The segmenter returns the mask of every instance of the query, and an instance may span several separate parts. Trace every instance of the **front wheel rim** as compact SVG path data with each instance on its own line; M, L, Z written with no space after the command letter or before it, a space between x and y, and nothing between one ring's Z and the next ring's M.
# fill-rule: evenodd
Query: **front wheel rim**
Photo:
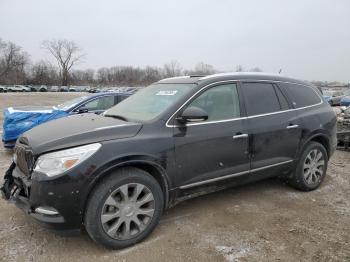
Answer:
M303 173L304 181L309 185L315 185L319 184L324 173L325 161L323 153L318 149L314 149L309 152L304 162L303 169Z
M155 210L155 202L153 194L149 188L144 185L137 183L129 183L119 187L110 194L106 199L103 205L100 219L104 230L111 238L119 240L127 240L135 237L141 234L149 225L153 217Z

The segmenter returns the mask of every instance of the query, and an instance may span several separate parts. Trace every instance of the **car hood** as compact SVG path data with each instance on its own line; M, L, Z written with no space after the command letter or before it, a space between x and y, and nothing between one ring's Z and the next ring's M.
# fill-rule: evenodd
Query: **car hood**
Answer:
M45 123L26 132L20 137L19 141L30 146L34 154L37 155L45 152L87 144L109 140L132 137L136 135L143 126L139 123L127 122L113 118L88 113L86 114L74 115L52 121Z

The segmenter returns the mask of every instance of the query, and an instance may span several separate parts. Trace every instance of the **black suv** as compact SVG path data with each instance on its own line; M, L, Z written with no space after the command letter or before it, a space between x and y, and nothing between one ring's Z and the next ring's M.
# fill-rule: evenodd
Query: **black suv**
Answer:
M90 114L76 115L46 123L23 134L16 143L14 161L6 174L2 189L4 197L15 201L18 206L42 224L54 229L73 230L85 227L92 239L108 247L115 248L127 247L144 239L156 226L164 209L192 196L231 186L275 176L283 176L297 189L308 191L318 188L325 176L328 162L336 146L336 116L328 103L323 100L317 88L307 83L278 75L234 73L213 75L204 77L192 76L165 79L145 88L101 115Z

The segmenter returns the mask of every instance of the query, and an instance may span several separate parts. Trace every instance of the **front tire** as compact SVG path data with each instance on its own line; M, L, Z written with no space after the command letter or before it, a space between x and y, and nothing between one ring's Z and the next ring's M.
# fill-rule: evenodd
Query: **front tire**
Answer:
M135 244L147 237L151 233L158 223L162 214L164 205L164 198L162 190L159 184L153 177L143 170L137 168L127 167L112 173L98 184L93 191L88 202L84 221L85 227L88 233L93 240L109 248L116 249L124 248Z
M289 180L290 184L297 189L304 191L309 191L317 189L323 181L326 174L328 163L328 156L327 152L325 148L322 144L315 142L310 142L306 147L301 155L295 172Z

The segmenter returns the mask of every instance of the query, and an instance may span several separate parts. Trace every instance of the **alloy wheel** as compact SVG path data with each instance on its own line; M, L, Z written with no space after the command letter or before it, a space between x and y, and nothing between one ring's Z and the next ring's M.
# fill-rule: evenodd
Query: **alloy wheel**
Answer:
M324 170L325 162L323 153L319 150L318 149L314 149L309 152L309 153L306 158L303 167L303 176L306 183L310 185L314 185L319 183L324 173Z
M144 185L137 183L130 183L121 186L112 192L106 199L102 209L101 218L101 222L104 230L108 235L114 239L123 240L127 240L135 237L145 230L151 221L155 211L155 201L152 192Z

